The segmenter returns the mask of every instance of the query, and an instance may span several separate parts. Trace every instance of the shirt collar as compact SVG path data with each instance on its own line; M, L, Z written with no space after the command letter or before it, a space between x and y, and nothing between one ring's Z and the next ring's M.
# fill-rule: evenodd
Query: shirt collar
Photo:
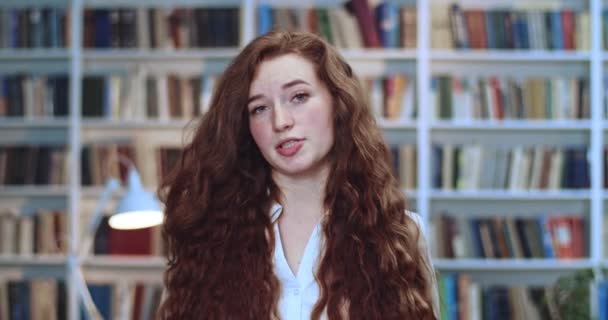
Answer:
M275 223L277 219L278 219L283 208L278 202L277 202L273 204L270 211L271 218L271 222L274 223Z

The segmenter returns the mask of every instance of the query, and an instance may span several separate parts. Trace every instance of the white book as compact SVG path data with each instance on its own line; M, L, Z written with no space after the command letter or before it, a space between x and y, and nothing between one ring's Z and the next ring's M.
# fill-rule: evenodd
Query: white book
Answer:
M201 91L201 101L200 105L202 109L200 113L203 114L207 112L210 109L212 101L214 89L216 78L215 76L206 76L202 82L203 88Z
M333 38L333 45L339 48L346 48L346 42L344 33L339 20L341 18L338 13L336 16L336 9L330 7L327 11L328 18L330 31Z
M32 79L33 93L32 91L33 97L32 95L34 115L37 117L43 116L44 117L49 116L53 116L52 110L50 113L45 107L46 97L47 88L46 90L46 77L42 76L34 76Z
M568 91L566 87L566 83L564 78L560 77L556 77L551 79L552 97L552 103L553 101L552 110L553 114L551 116L552 119L563 119L568 117L570 105L569 107L568 103Z
M496 105L494 97L493 87L492 89L491 83L488 78L483 81L483 87L484 99L486 102L485 106L486 106L485 114L487 114L487 118L491 120L496 118L497 114L496 116L495 109L496 111Z
M154 13L154 23L156 27L155 30L156 35L155 37L155 41L158 49L169 49L173 48L173 43L168 33L169 28L168 21L171 14L171 9L167 8L155 8Z
M532 166L532 149L525 148L523 152L522 157L521 166L518 179L519 184L518 189L520 190L524 190L528 189L530 182L530 174Z
M575 33L576 49L582 51L586 51L591 49L589 33L590 35L590 16L588 11L576 11L575 14Z
M483 171L480 177L479 186L480 189L493 189L495 184L496 176L499 172L497 170L497 166L498 162L496 156L497 150L492 147L488 147L483 149L481 161L483 167Z
M30 300L31 320L57 320L57 306L56 302L58 293L57 284L55 280L51 278L35 278L30 280Z
M526 11L526 17L529 39L529 44L531 49L536 50L541 49L539 42L537 30L538 28L536 18L534 12L534 11L529 10L531 11Z
M31 76L25 76L17 79L21 79L21 85L23 97L23 103L25 119L26 118L30 119L35 117L34 94L34 88L33 81Z
M105 115L107 119L117 120L122 118L121 115L122 108L121 103L121 92L122 80L119 75L111 75L106 78L107 84L106 88L108 88L109 92L109 113Z
M400 167L401 187L410 190L414 190L416 187L416 176L417 172L416 167L416 145L404 145L400 147Z
M160 122L165 122L169 121L170 116L169 115L169 108L168 85L168 79L167 75L158 75L156 83L157 87L157 94L158 116Z
M120 110L120 119L125 120L130 120L135 118L136 110L135 97L135 93L138 89L135 88L136 84L136 79L137 75L134 73L129 73L128 75L121 77L119 102Z
M4 255L15 254L17 245L15 242L16 240L16 233L18 225L16 217L10 214L2 213L0 216L0 255Z
M194 115L194 101L192 83L189 77L185 76L180 76L179 78L180 86L179 84L182 105L181 108L184 119L191 119Z
M555 149L551 157L551 163L549 179L548 188L552 190L557 190L561 188L561 182L563 173L564 151L560 149Z
M18 254L27 256L34 254L34 224L33 217L28 215L21 215L18 220Z
M9 297L7 283L8 282L6 278L4 278L0 277L0 319L4 319L8 320L10 315L9 310L10 303L9 302Z
M383 118L383 105L384 97L382 85L382 79L373 79L372 82L370 97L370 102L374 115L378 118Z
M522 170L522 166L524 150L521 146L513 148L510 159L509 171L508 190L520 190L520 171Z
M329 9L331 22L331 20L335 19L341 32L343 36L343 43L345 48L354 49L359 49L364 47L362 38L359 26L357 21L355 17L347 12L345 8L341 7L338 7Z
M528 187L530 189L540 189L540 182L543 169L543 161L544 147L540 146L535 146L531 152L532 154L531 159L531 172L530 179Z
M470 147L471 159L470 165L471 167L471 172L470 189L474 190L478 190L480 185L480 180L483 170L484 165L482 159L484 151L482 147L478 145Z
M403 76L405 80L405 86L404 91L402 96L400 117L399 118L400 122L404 122L413 120L415 113L415 95L416 85L415 78L411 78L406 76Z
M146 85L147 73L144 69L139 69L133 73L131 80L131 102L132 106L133 118L139 120L145 120L147 117L147 98Z
M463 120L467 119L466 110L470 108L466 104L466 100L464 88L463 79L454 75L451 82L452 98L451 106L452 104L452 120Z
M152 31L148 30L149 24L149 20L148 9L144 7L138 7L136 10L136 24L137 46L139 48L146 49L150 48L149 33Z
M471 320L482 320L482 314L483 314L481 298L481 290L480 285L472 281L469 287L469 313L471 317Z

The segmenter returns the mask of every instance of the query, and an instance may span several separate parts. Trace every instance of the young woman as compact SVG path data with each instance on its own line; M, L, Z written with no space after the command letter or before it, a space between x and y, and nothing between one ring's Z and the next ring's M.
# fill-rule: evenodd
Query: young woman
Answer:
M169 265L165 275L167 297L160 310L160 318L168 319L437 319L438 313L434 274L416 214L406 212L406 202L391 171L390 154L367 103L365 94L350 67L331 46L317 36L305 33L273 32L255 39L234 59L217 84L209 111L203 118L192 140L185 149L180 163L159 189L167 208L164 235L168 245Z

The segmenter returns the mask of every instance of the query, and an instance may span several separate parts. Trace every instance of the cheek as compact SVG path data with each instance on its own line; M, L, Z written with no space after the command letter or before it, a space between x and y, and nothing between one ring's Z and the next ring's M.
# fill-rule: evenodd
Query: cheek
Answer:
M313 112L309 114L309 123L317 129L318 131L323 133L323 135L329 134L333 136L333 119L331 109L331 107L327 107L322 109L317 112Z
M261 151L263 147L269 140L269 136L267 132L266 126L260 121L250 121L250 125L249 126L251 134L256 144Z

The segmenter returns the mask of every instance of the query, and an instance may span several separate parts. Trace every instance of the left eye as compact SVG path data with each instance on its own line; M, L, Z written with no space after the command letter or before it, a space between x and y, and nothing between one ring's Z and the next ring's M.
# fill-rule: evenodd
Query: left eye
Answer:
M291 100L297 103L301 103L306 102L309 97L310 96L306 93L299 93L295 95L294 96Z

